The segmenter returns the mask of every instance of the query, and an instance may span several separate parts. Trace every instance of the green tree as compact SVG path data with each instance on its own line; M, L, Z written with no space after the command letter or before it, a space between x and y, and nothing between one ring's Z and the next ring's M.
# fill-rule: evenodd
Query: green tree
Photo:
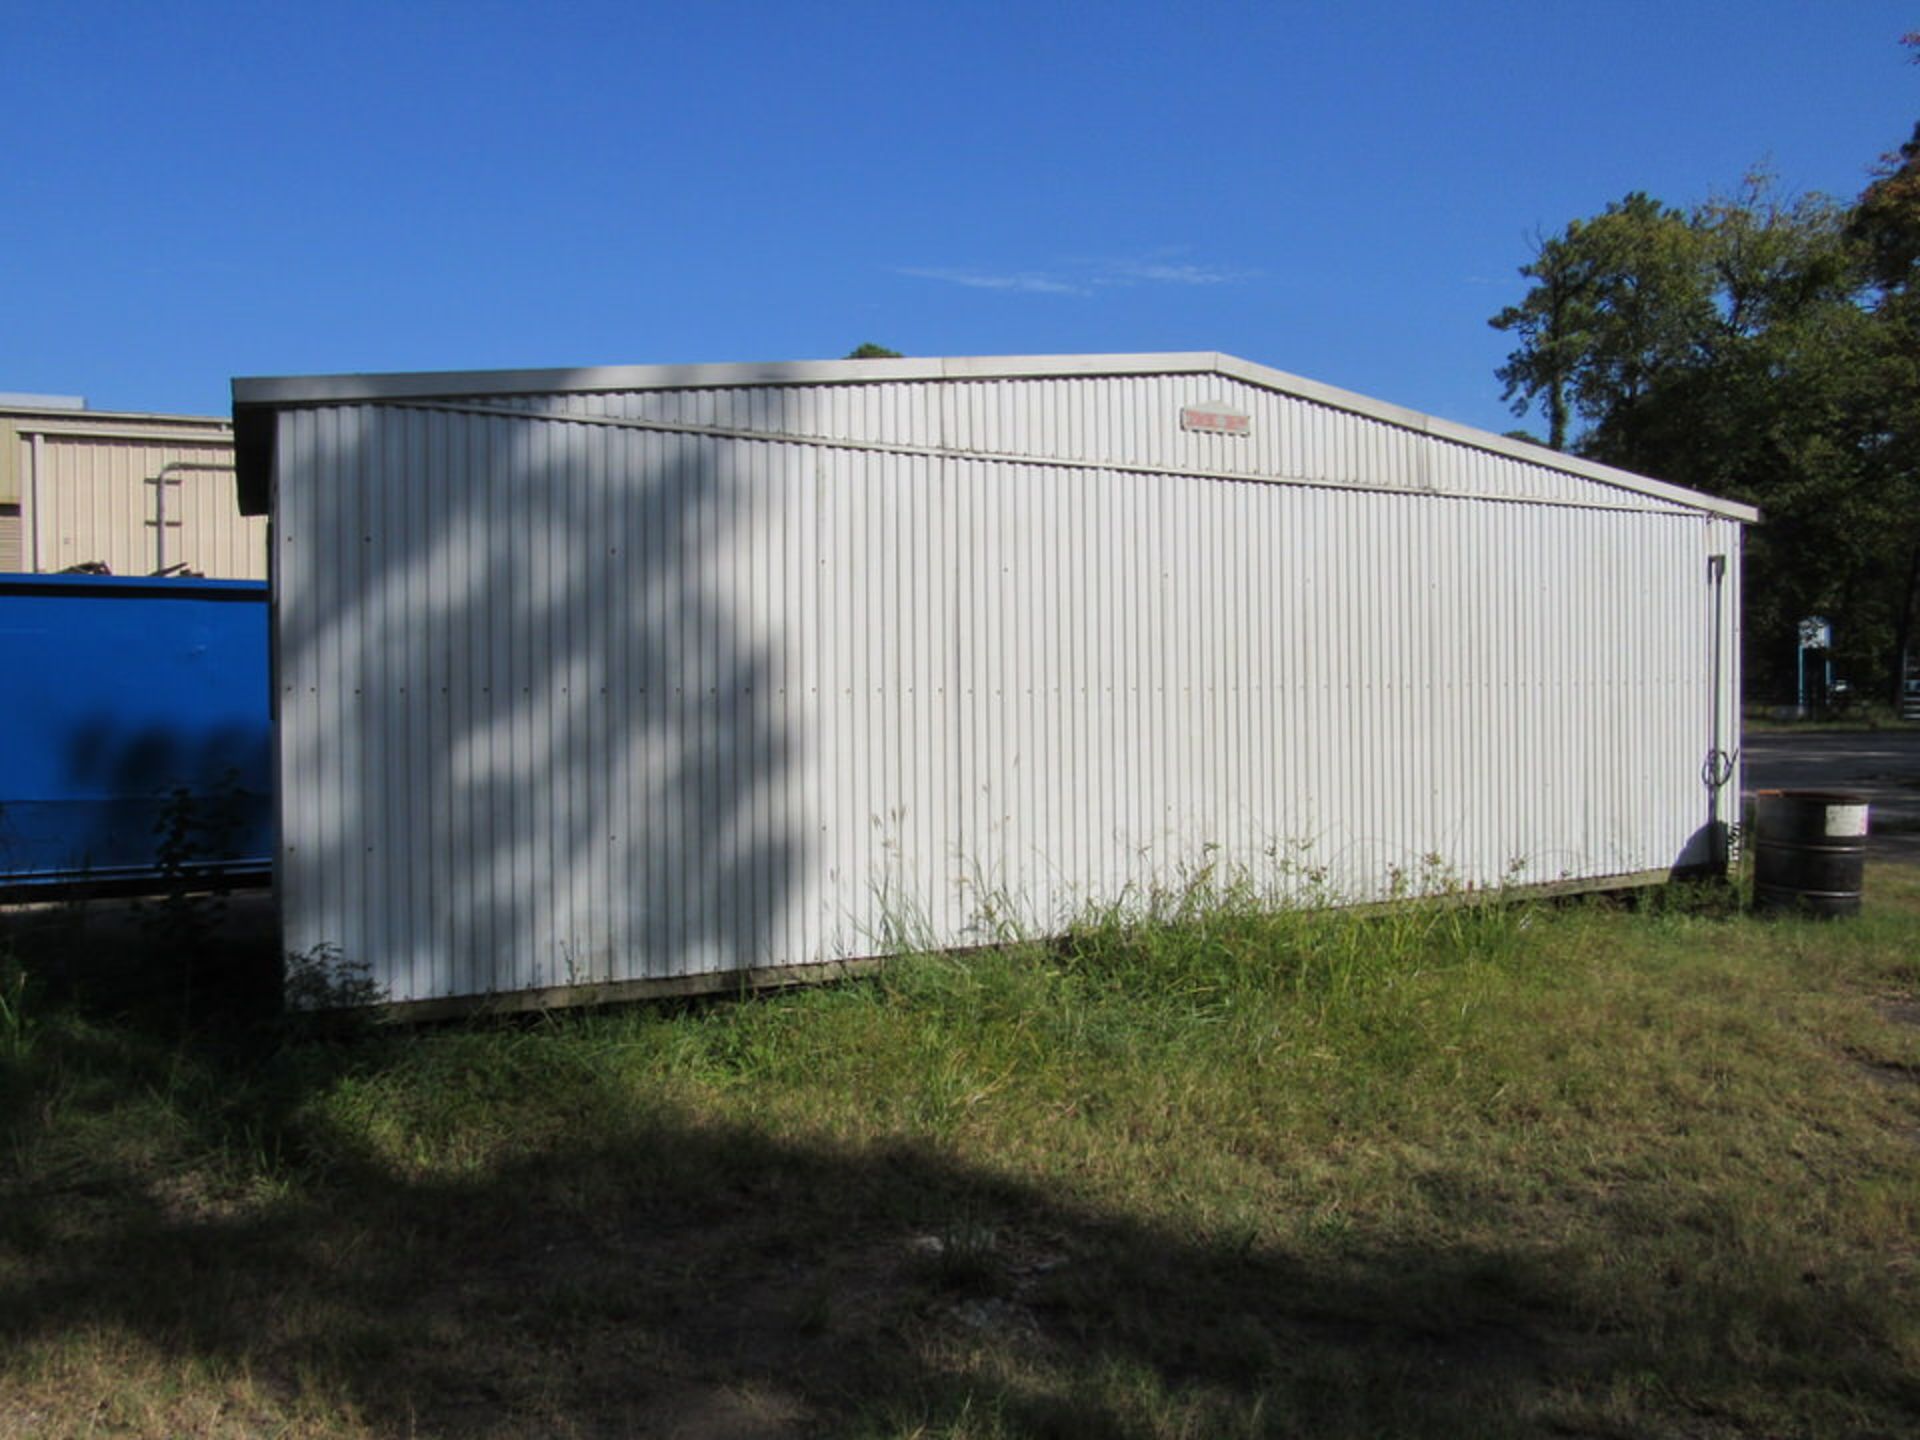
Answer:
M1521 274L1533 282L1525 297L1490 321L1520 342L1497 374L1518 414L1540 407L1558 444L1607 463L1760 504L1765 521L1748 545L1748 673L1759 689L1777 689L1792 669L1795 622L1810 612L1833 616L1842 666L1858 680L1884 679L1896 665L1907 582L1913 487L1886 443L1886 328L1870 304L1861 246L1846 210L1821 196L1778 198L1765 176L1753 176L1735 193L1680 212L1637 192L1542 243Z
M901 352L870 342L864 342L851 351L845 358L850 359L879 359L904 358Z
M1694 487L1756 502L1764 516L1747 543L1746 629L1750 685L1777 694L1791 682L1797 619L1815 613L1831 616L1842 673L1899 691L1920 627L1920 195L1920 125L1849 208L1819 196L1779 197L1765 176L1750 176L1739 190L1682 213L1637 192L1535 244L1524 296L1489 321L1517 341L1497 375L1516 414L1543 413L1553 446ZM1920 64L1920 31L1901 39Z
M1894 487L1912 498L1920 489L1920 349L1920 123L1907 142L1884 160L1851 214L1848 233L1858 245L1873 289L1872 308L1877 325L1876 382L1885 406L1884 425L1879 434L1880 465ZM1913 657L1917 605L1920 601L1920 515L1909 509L1904 574L1896 614L1898 664L1894 678L1897 691ZM1920 34L1907 36L1905 42L1920 52Z
M1519 305L1507 307L1489 321L1495 328L1516 333L1521 343L1497 373L1517 415L1540 405L1548 420L1548 444L1567 449L1575 415L1588 425L1601 424L1640 400L1665 373L1691 362L1690 346L1707 313L1702 254L1687 217L1636 191L1589 220L1572 222L1563 234L1539 241L1532 261L1520 271L1535 282Z

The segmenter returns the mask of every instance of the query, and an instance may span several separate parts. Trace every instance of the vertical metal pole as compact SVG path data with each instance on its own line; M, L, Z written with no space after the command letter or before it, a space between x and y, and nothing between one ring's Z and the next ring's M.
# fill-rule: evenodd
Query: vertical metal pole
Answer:
M186 461L172 461L162 466L157 475L148 482L156 485L155 519L156 537L154 574L160 574L166 570L165 533L169 523L183 524L179 521L169 522L167 514L166 487L171 483L177 483L173 477L186 473L232 473L234 468L231 464L216 462Z
M155 527L156 533L154 575L162 574L165 569L166 496L169 467L163 465L153 481L155 488Z
M1732 773L1733 764L1723 745L1723 709L1722 698L1724 663L1723 640L1723 605L1727 558L1725 554L1713 554L1708 557L1708 573L1712 591L1711 685L1709 750L1702 776L1708 788L1708 831L1711 867L1717 875L1726 875L1729 857L1726 830L1721 818L1721 793Z
M27 526L29 547L28 570L32 573L42 573L42 550L40 538L40 480L43 463L43 436L36 432L32 437L28 492L28 521Z

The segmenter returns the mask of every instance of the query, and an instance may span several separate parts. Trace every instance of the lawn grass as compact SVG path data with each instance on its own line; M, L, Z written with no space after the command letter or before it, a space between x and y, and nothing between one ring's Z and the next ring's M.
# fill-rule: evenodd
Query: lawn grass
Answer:
M1470 904L1376 914L1262 914L1226 898L1002 951L904 960L865 981L734 1000L425 1028L322 1033L281 1022L120 1015L51 994L30 965L0 973L0 1434L1019 1436L1902 1435L1920 1430L1920 870L1877 866L1858 922L1754 921L1706 891L1639 906Z

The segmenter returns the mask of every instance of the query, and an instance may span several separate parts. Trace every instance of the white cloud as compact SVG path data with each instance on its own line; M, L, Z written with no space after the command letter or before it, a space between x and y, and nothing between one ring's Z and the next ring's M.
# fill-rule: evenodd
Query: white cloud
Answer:
M998 273L946 267L898 267L898 273L972 288L1042 294L1066 294L1083 295L1089 293L1086 287L1045 273L1026 271L1010 273Z
M897 273L971 288L1019 293L1089 296L1099 289L1146 285L1210 286L1241 282L1256 273L1162 258L1110 260L1072 260L1047 270L992 271L961 267L897 266Z
M1248 272L1181 262L1142 260L1108 261L1099 266L1094 283L1113 285L1148 283L1200 286L1234 283L1248 277Z

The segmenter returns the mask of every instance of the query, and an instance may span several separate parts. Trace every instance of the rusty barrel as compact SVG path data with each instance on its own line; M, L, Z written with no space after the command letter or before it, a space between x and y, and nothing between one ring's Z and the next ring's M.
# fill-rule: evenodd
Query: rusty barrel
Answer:
M1777 790L1758 792L1755 797L1755 908L1764 911L1791 911L1827 917L1851 916L1860 912L1870 808L1864 796L1837 792Z

